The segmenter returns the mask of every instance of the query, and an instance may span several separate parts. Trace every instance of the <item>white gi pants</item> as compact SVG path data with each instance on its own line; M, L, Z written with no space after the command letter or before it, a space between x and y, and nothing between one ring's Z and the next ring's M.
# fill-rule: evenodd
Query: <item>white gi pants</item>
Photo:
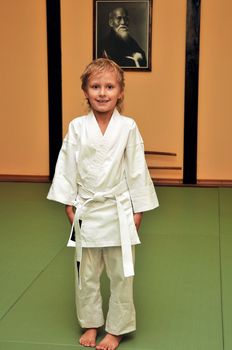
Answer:
M82 257L80 269L76 265L76 299L77 317L82 328L97 328L104 325L104 318L102 308L102 299L100 291L100 277L105 264L107 276L110 278L110 294L109 307L105 327L107 332L116 335L132 332L136 329L135 310L133 302L133 277L124 278L121 247L106 247L102 248L82 248ZM133 257L134 259L134 246L132 246Z

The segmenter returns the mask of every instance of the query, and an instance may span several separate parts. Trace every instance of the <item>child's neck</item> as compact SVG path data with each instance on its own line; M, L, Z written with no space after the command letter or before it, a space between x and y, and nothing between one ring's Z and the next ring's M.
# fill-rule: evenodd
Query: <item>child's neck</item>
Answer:
M104 136L104 134L107 128L113 113L112 112L110 113L96 113L94 112L95 117L101 131Z

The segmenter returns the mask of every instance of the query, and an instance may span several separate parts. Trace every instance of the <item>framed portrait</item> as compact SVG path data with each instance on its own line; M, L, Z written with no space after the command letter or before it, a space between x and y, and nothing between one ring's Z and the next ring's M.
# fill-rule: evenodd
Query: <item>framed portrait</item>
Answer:
M122 0L118 1L112 0L94 0L94 17L93 21L94 25L93 36L93 58L107 57L113 60L122 68L129 71L151 71L151 46L152 24L152 0Z

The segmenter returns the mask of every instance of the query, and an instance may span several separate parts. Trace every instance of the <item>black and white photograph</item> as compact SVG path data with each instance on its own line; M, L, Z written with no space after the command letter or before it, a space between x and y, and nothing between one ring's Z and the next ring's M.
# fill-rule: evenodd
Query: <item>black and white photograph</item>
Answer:
M125 70L146 71L151 71L151 44L152 22L151 14L152 12L152 0L123 0L119 1L107 0L94 0L94 29L93 58L107 57L115 61L119 66Z

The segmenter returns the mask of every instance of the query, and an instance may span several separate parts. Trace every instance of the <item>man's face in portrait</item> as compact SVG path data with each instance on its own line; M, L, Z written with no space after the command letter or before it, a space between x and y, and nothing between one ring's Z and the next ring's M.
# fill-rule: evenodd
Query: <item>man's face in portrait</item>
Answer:
M116 8L110 13L109 18L109 24L111 28L115 31L115 33L123 39L126 40L129 34L129 30L128 27L129 23L129 19L127 11L123 8Z

